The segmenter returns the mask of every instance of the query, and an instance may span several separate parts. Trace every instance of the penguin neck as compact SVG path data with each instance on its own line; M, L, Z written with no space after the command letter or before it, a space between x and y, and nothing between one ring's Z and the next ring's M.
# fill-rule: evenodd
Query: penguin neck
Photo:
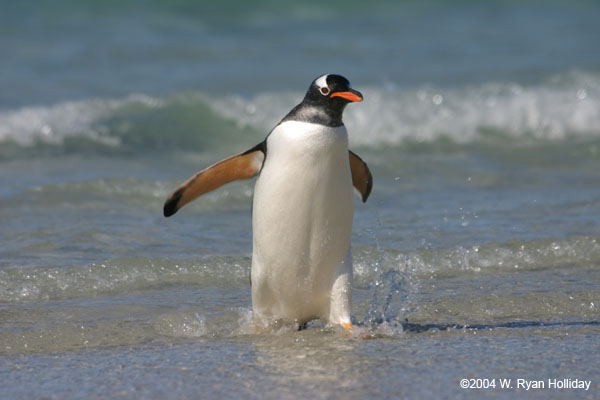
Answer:
M319 124L331 127L338 127L343 125L342 116L345 105L333 104L324 104L305 97L305 99L295 107L283 118L281 122L290 121L298 121Z

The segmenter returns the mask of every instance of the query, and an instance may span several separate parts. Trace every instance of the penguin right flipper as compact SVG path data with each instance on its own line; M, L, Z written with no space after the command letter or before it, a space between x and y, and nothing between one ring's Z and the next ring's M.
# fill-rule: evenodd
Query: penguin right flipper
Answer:
M163 211L166 218L174 214L184 205L201 195L216 189L225 184L233 181L251 178L260 172L265 158L266 148L265 141L250 149L238 154L225 159L214 164L197 173L191 177L176 189L166 200Z
M349 157L352 180L353 186L360 192L363 202L366 202L371 192L373 183L373 178L371 173L366 163L357 155L351 151L349 151Z

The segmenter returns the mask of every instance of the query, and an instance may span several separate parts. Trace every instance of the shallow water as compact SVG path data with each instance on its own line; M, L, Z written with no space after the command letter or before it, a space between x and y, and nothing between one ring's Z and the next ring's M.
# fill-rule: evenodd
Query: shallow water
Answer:
M597 398L599 389L600 290L600 52L595 51L599 29L595 16L600 10L595 2L523 2L383 4L374 8L360 3L244 6L206 8L193 2L110 4L41 1L36 6L11 2L0 15L0 44L11 62L0 66L0 364L2 398L289 398L301 395L317 398L411 398L450 397ZM366 98L344 112L352 148L369 164L376 182L366 205L357 200L352 239L355 276L353 306L354 332L350 336L314 320L303 332L288 328L265 334L253 334L250 292L252 181L231 184L194 201L168 220L161 216L165 197L190 175L208 164L257 144L302 95L310 80L325 72L342 72ZM516 385L518 380L576 379L591 381L589 389L526 389ZM461 389L461 378L495 379L496 388ZM498 387L502 378L513 380L511 389Z

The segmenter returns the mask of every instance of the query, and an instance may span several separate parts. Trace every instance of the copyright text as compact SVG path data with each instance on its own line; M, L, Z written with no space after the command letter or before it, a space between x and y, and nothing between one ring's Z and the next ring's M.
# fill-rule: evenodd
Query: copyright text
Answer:
M583 390L588 391L591 386L591 380L586 380L567 378L550 378L542 380L535 380L520 378L464 378L460 380L460 387L464 389L512 389L528 391L533 390L548 389L552 390L556 389L563 390Z

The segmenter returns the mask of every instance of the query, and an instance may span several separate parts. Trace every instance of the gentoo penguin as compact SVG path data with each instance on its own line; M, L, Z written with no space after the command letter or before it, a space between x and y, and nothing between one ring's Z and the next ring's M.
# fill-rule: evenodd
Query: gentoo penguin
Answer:
M319 77L312 82L302 102L295 107L273 128L264 141L245 151L210 166L191 177L174 191L164 203L164 216L169 217L188 202L231 181L250 178L258 174L254 190L252 217L253 247L251 274L252 305L255 326L266 327L274 323L292 323L301 327L311 320L319 318L331 325L339 325L351 331L352 264L350 246L354 206L353 187L360 192L363 202L367 200L372 187L372 176L365 162L348 149L348 135L342 120L342 113L347 103L363 101L361 93L351 88L349 81L341 75L328 74Z

